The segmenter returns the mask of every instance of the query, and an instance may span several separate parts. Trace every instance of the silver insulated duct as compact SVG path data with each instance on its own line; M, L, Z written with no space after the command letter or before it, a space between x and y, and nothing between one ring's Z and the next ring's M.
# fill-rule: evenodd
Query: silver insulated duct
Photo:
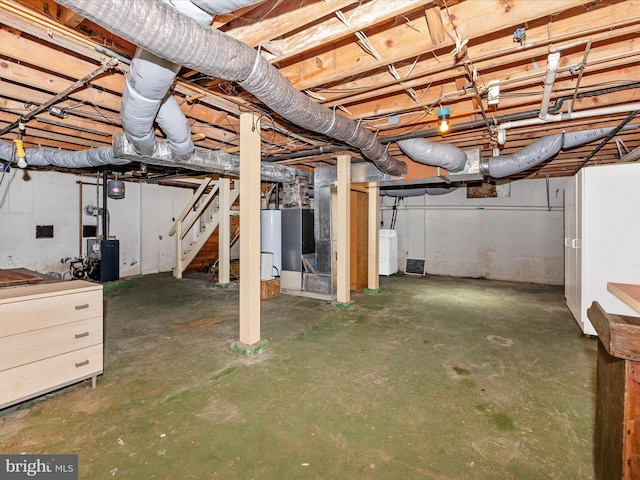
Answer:
M549 159L555 155L562 149L569 149L586 144L606 137L615 128L599 128L589 130L570 132L542 137L514 154L481 158L480 163L480 173L495 178L503 178L524 171ZM636 129L640 125L626 125L622 130Z
M402 160L391 157L372 132L361 127L356 123L315 102L297 90L261 55L252 48L216 30L203 25L158 0L103 0L99 2L82 0L59 0L60 4L75 11L146 50L173 63L219 78L236 82L282 116L293 123L314 132L322 134L357 148L382 171L393 176L403 176L406 172L407 166Z
M154 127L154 119L166 135L171 147L173 158L179 161L188 159L192 154L194 147L191 137L190 128L186 118L180 109L175 99L169 90L174 81L180 66L162 59L143 49L138 48L126 76L126 80L122 98L121 115L123 129L127 138L138 154L146 156L150 156L154 154L156 142Z
M112 147L100 147L85 150L75 151L68 151L51 148L29 148L25 149L26 158L29 166L48 166L50 165L62 168L81 168L96 167L113 164L127 164L131 161L124 159L114 158ZM15 162L15 148L13 144L2 141L0 144L0 159L9 162Z
M412 160L419 163L444 168L453 173L459 172L464 169L467 159L465 152L457 147L450 144L433 142L424 138L414 138L397 141L397 143L401 150Z

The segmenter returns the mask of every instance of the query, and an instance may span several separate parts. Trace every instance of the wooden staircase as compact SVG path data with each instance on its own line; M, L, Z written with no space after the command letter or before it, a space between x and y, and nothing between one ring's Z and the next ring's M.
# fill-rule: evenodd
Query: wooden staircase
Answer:
M229 248L239 239L239 218L237 210L232 210L232 206L236 206L238 202L239 190L230 188L230 181L222 179L215 181L207 177L202 182L175 222L169 234L176 238L176 264L173 269L173 276L180 279L184 273L210 271L212 266L225 254L228 263ZM229 238L227 242L220 242L220 231L227 231ZM228 222L226 226L221 221Z
M216 265L219 258L219 225L206 240L193 259L183 270L183 274L199 272L210 272ZM239 238L239 215L232 214L230 218L231 224L231 237L229 240L229 246L232 247Z

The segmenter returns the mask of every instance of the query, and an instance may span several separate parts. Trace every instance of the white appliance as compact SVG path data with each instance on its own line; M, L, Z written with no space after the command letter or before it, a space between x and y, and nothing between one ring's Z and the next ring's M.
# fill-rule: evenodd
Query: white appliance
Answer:
M597 300L608 313L638 316L634 311L607 291L607 282L640 284L640 255L637 250L640 243L640 226L638 209L640 205L640 163L595 166L584 168L569 180L565 188L565 236L564 240L565 262L565 295L568 306L585 335L598 335L585 312Z
M281 229L281 210L269 209L261 210L261 252L271 252L273 255L273 272L269 273L270 277L279 276L282 269L282 252Z
M397 273L398 269L398 260L397 233L395 230L387 229L379 229L379 275L384 275L388 276Z
M261 252L261 272L260 277L261 281L273 279L274 278L273 271L274 271L273 264L273 257L274 259L273 253L269 252Z

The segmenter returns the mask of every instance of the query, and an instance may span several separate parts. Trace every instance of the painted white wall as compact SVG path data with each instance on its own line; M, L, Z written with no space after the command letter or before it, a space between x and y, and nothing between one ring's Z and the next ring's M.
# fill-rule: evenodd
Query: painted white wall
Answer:
M81 253L79 238L79 210L87 205L96 205L96 185L82 185L82 206L80 206L80 181L95 184L95 178L78 176L65 173L38 171L29 171L27 178L22 170L12 168L0 184L0 268L25 268L43 273L54 272L63 274L69 270L69 263L61 263L62 258L86 255L86 239L83 239ZM192 195L192 190L188 189L130 182L125 182L126 198L118 200L108 199L107 206L110 216L109 234L120 240L120 277L170 271L175 261L175 239L167 235L175 219ZM54 239L35 239L36 225L54 225ZM82 222L86 225L101 224L101 220L83 213ZM98 202L102 203L102 194L100 190Z
M547 194L546 179L511 181L510 197L472 199L466 198L466 188L460 188L453 192L443 195L428 195L404 198L398 206L395 226L398 236L398 253L399 271L404 271L406 258L427 258L427 274L491 279L561 285L564 281L563 210L563 193L567 178L550 178L549 185L551 212L547 208ZM392 211L384 209L382 213L383 228L391 228ZM394 205L395 198L382 196L382 203L387 206Z

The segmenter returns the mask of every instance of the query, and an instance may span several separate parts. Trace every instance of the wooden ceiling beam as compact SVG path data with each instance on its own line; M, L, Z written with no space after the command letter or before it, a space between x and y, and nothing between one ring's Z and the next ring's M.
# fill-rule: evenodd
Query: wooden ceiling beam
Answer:
M304 30L283 38L281 44L281 53L271 56L267 56L272 63L281 63L315 49L338 42L353 35L359 31L373 28L382 23L388 22L396 17L400 17L424 6L425 0L407 0L391 2L387 0L371 0L368 2L359 4L353 8L345 9L342 15L348 19L348 25L335 16L331 17L319 24L307 26ZM334 1L324 5L334 5Z
M424 112L414 113L418 110L437 104L446 104L455 109L454 115L469 115L477 113L478 109L470 105L476 95L472 89L445 90L440 86L432 84L429 88L415 90L421 101L417 103L401 92L367 102L348 106L352 119L366 119L365 115L374 112L378 116L393 114L404 118L405 114L422 116ZM501 101L497 108L501 110L506 107L521 107L525 109L541 100L543 91L542 78L539 72L531 72L532 67L527 66L512 69L510 72L513 76L510 84L501 84ZM581 81L580 91L596 89L611 81L611 71L619 64L619 60L600 61L594 54ZM576 64L565 58L559 70L559 76L554 85L552 100L559 96L571 94L576 84L576 77L569 72L569 66ZM627 68L616 73L615 82L620 83L638 81L638 76L633 68ZM490 74L482 78L488 84L495 80ZM637 54L638 61L627 65L640 64L640 50ZM460 108L460 102L470 104L467 108ZM624 49L624 44L619 44L620 48ZM407 123L407 119L402 119L403 123Z
M596 47L597 42L605 42L609 44L611 40L628 36L634 37L640 23L640 15L628 16L621 22L613 9L601 10L584 14L594 21L587 30L574 30L574 23L569 20L559 20L553 25L557 35L550 39L544 37L548 25L528 29L531 39L526 48L517 47L505 48L505 39L496 39L467 46L468 55L480 73L490 70L504 70L506 65L524 62L530 63L530 59L543 59L548 53L550 43L558 46L578 38L590 38ZM364 80L357 80L333 85L330 90L321 90L320 93L326 100L322 102L324 106L346 105L378 96L391 94L408 87L418 88L445 78L454 66L453 62L434 57L424 59L413 65L398 68L399 72L408 72L401 84L386 73L373 74ZM345 93L351 91L355 94Z
M76 28L85 18L74 11L62 6L58 5L56 19L61 23L71 28Z
M260 42L277 39L293 31L301 29L303 21L306 25L314 23L318 19L329 15L358 1L354 0L336 0L329 2L320 2L305 0L280 0L276 2L268 1L255 8L251 13L235 21L238 26L231 25L225 29L225 33L255 48ZM298 47L304 49L303 44Z
M329 52L321 53L280 69L281 73L299 90L309 89L322 85L340 81L349 76L354 76L428 53L432 52L437 48L424 37L428 29L425 17L413 17L405 19L398 25L394 25L376 32L367 32L368 39L383 59L382 63L372 56L364 53L361 47L354 42L346 45L337 45ZM556 0L552 2L541 2L513 1L506 4L501 0L475 0L471 2L463 2L449 8L451 15L457 21L456 29L461 38L470 40L490 34L495 31L508 28L588 3L588 0ZM447 22L447 34L449 38L444 45L453 46L455 42L451 23ZM411 20L412 27L406 25ZM480 17L484 21L476 21Z
M111 136L106 137L86 132L83 132L82 135L78 135L78 131L69 128L65 128L41 122L36 119L28 123L28 131L26 131L25 136L38 137L42 138L47 136L62 141L67 141L74 144L88 146L94 146L97 144L111 144ZM11 116L4 112L0 112L0 122L4 123L3 127L10 124L14 121ZM15 132L8 132L8 138L15 138Z
M52 96L65 90L75 82L65 79L47 72L27 66L29 64L18 63L11 60L4 60L0 59L0 70L3 79L29 86L41 90L50 92ZM121 97L100 88L94 88L89 83L86 88L79 89L70 94L68 98L102 107L116 112L120 111Z
M58 124L63 124L69 128L82 132L88 131L102 132L106 134L112 135L121 131L120 127L100 120L94 120L90 118L80 118L74 115L69 115L63 119L52 117L44 111L40 116L35 119L41 118L54 121ZM0 109L15 115L17 121L22 113L28 113L28 110L24 108L26 102L29 102L24 97L25 92L30 93L29 91L17 86L11 86L11 94L18 99L11 99L0 97ZM27 123L27 128L29 127L29 123ZM78 112L74 109L74 113Z
M61 76L69 78L80 79L96 69L100 64L74 57L60 50L8 32L0 28L0 54L56 73ZM93 80L92 84L114 92L121 93L124 85L124 79L122 75L103 75Z

